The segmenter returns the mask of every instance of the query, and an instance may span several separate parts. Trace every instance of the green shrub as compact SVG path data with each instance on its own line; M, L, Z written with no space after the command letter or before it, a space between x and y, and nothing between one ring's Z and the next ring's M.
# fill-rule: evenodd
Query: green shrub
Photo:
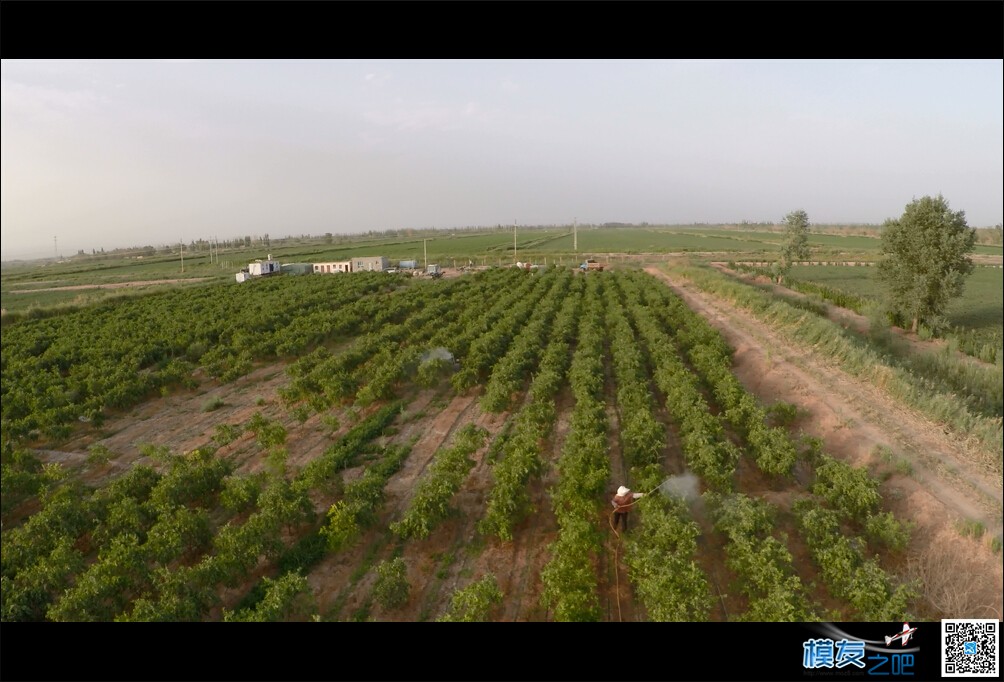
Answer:
M410 585L407 579L407 567L402 557L398 557L390 561L383 561L376 566L377 578L373 590L373 597L384 609L393 609L404 605L408 600Z
M502 602L503 594L494 575L487 573L484 577L455 592L451 599L451 603L447 611L437 619L437 622L483 622L489 620L491 614L494 607Z
M202 407L202 412L210 412L222 407L226 404L221 397L217 396L205 402Z

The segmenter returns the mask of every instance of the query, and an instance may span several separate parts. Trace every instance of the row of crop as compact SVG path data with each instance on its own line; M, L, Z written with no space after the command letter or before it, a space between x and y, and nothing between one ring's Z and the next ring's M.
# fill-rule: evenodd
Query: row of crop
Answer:
M482 534L493 534L503 540L511 540L513 528L527 513L530 506L529 481L541 472L543 465L541 454L544 441L550 433L556 418L555 398L565 378L569 362L569 345L575 333L577 313L581 299L582 286L576 282L570 288L570 292L553 324L548 344L528 392L527 402L514 419L514 426L505 443L501 458L492 465L493 485L489 494L486 511L478 526Z
M432 324L455 305L469 284L462 280L452 280L442 286L426 286L405 296L395 297L394 316L384 319L387 323L357 338L343 351L333 354L322 346L290 366L286 371L292 379L289 385L279 392L286 405L304 400L317 411L327 409L337 402L354 396L367 373L363 368L366 363L379 354L397 346L417 329L423 329ZM396 375L385 385L375 388L370 392L384 394Z
M902 550L909 538L908 530L888 512L879 512L881 500L877 482L863 469L858 469L823 454L812 452L810 462L814 469L813 494L833 507L834 519L848 518L855 524L854 528L883 550ZM695 366L705 370L704 375L713 387L716 397L741 395L725 413L735 423L749 425L746 432L763 433L767 413L757 406L755 399L740 386L730 370L726 378L720 367L728 362L729 350L721 336L702 318L691 311L677 298L660 287L646 289L651 308L661 314L667 325L676 325L676 338L688 346ZM800 528L813 551L826 583L837 598L847 599L848 589L840 577L841 571L835 564L834 553L825 551L826 542L821 527L817 527L814 536L803 523ZM769 429L772 436L769 443L773 450L763 451L756 458L758 465L771 473L782 473L773 464L781 460L776 453L781 453L786 461L794 461L796 448L789 435L780 427ZM854 566L863 566L867 563L856 547L856 542L842 534L838 523L828 523L827 528L832 531L831 543L842 548L838 554L846 566L850 550L854 550ZM889 596L896 592L899 601L908 590L897 592L890 587L894 582L875 561L863 569L869 576L871 594L877 594L879 584L886 586ZM737 418L736 413L754 417ZM763 440L756 444L763 449ZM851 602L860 611L860 604Z
M942 390L935 382L926 379L907 369L891 365L884 357L865 342L847 336L839 326L830 321L810 316L752 287L727 279L724 275L695 267L676 267L673 271L707 292L725 299L747 310L791 342L810 347L821 356L828 358L848 372L870 382L905 404L918 410L928 417L949 426L960 437L973 438L979 447L973 448L975 461L999 474L1002 469L1002 426L1000 417L981 416L954 392Z
M0 415L4 439L19 440L43 432L52 437L66 436L70 424L81 417L100 423L108 409L130 407L156 390L190 382L192 369L198 364L219 375L250 370L252 359L274 353L297 319L324 307L335 318L345 313L330 310L332 305L350 304L364 320L368 306L388 296L396 287L391 280L366 275L354 278L282 278L246 288L219 285L173 290L90 308L54 317L24 322L5 329L2 339L2 378Z
M191 506L215 499L233 466L215 457L213 451L203 447L184 456L167 456L168 471L162 475L147 465L138 465L106 487L93 491L77 483L64 483L42 494L42 509L29 517L24 524L3 533L3 620L40 620L46 613L51 620L108 620L147 584L154 566L168 563L201 547L209 538L208 512ZM87 555L97 553L97 560L87 565Z
M818 620L802 583L794 569L792 556L786 546L786 538L779 539L773 536L776 510L766 502L739 493L723 497L711 496L711 509L716 529L729 540L726 548L728 566L738 576L740 588L748 596L748 609L742 618L752 621L809 621Z
M471 456L484 445L487 434L486 430L473 424L468 424L457 432L449 448L437 450L428 471L419 481L415 493L400 520L391 524L391 531L403 539L412 538L424 539L448 516L452 499L476 463Z
M279 476L256 495L255 508L242 524L226 523L213 539L211 553L207 553L197 564L178 566L172 570L162 567L157 570L154 587L147 595L135 600L130 611L120 613L116 620L160 621L165 620L200 620L218 601L218 586L236 587L262 560L278 560L286 550L285 536L314 521L314 511L309 493L331 483L338 472L352 465L365 444L383 431L400 412L400 404L391 404L374 413L354 427L320 457L307 464L291 482Z
M544 285L540 278L527 276L525 272L506 269L479 273L476 277L487 285L480 295L471 295L470 304L461 312L447 317L429 344L431 348L446 347L456 359L466 357L472 343L491 328L519 302L532 295Z
M765 505L740 495L712 496L716 527L729 540L726 549L729 568L738 576L741 588L749 599L749 607L745 617L751 620L806 620L812 613L802 585L793 568L791 556L784 543L770 535L773 525ZM698 387L696 378L683 364L666 332L657 322L652 309L637 303L629 308L646 344L655 369L656 382L667 399L667 411L679 423L684 452L690 467L715 488L730 490L739 452L727 439L719 420L711 415ZM624 289L638 296L639 290L632 283L624 282ZM721 347L710 338L708 345L712 348Z
M680 359L673 341L653 315L653 308L642 305L638 299L633 299L628 309L637 328L652 365L655 384L665 397L665 406L670 418L678 427L683 455L689 468L693 471L712 489L723 492L733 490L734 476L740 453L728 438L719 417L713 415L700 389L698 380ZM630 283L624 282L625 289L632 291Z
M616 401L618 406L620 439L624 458L635 475L648 471L661 471L661 457L666 441L666 430L653 415L654 401L649 386L649 374L644 357L638 345L625 308L621 302L617 282L624 276L615 274L604 291L610 352L616 380Z
M840 528L840 512L824 508L816 500L798 500L793 507L799 527L824 580L834 596L847 601L860 619L878 621L902 621L908 619L908 605L915 595L916 586L908 583L896 585L881 567L876 558L869 559L864 556L860 540L842 535Z
M514 394L526 383L526 377L531 374L543 352L542 339L547 337L551 323L557 313L568 291L572 276L570 272L558 271L556 282L538 304L525 325L521 327L506 353L493 367L480 402L482 408L489 412L500 412L507 409L512 403Z
M672 334L678 348L685 353L702 381L710 388L726 419L741 435L749 446L752 456L761 470L772 475L790 476L798 457L798 451L782 427L767 425L768 413L741 384L731 370L732 351L718 332L702 317L688 308L664 286L652 286L657 283L650 275L638 274L638 285L645 290L645 299L656 316L664 322L663 329Z
M451 383L457 392L464 392L483 382L491 370L503 355L548 291L561 282L561 278L554 271L526 276L539 277L540 281L530 296L518 301L488 328L480 330L480 335L472 341L465 357L454 350L454 356L460 359L461 369L451 377Z
M422 369L422 358L436 356L444 344L443 331L448 325L443 324L443 320L463 318L470 311L476 314L483 312L487 303L499 297L500 271L488 271L490 273L460 281L467 286L455 287L448 298L441 298L423 310L421 314L409 321L410 332L396 344L386 344L367 362L357 368L353 374L352 383L357 386L364 384L356 394L356 404L366 405L380 399L392 398L394 385L403 379L410 370ZM419 384L429 384L424 376L415 376ZM457 334L463 331L461 327L454 330Z
M645 607L649 618L656 621L699 621L707 619L711 606L710 585L695 560L699 528L680 499L649 495L640 505L641 528L625 539L626 550L624 560L638 597ZM649 367L631 321L635 315L628 313L638 306L634 292L627 292L627 305L622 304L620 292L627 276L623 273L612 273L604 293L609 342L617 384L617 403L620 422L622 448L636 488L646 490L658 488L664 477L662 455L666 440L666 428L654 416L655 403L649 388Z
M348 547L358 538L364 528L375 520L377 510L383 502L385 496L384 487L392 475L398 471L411 452L411 445L388 448L376 464L368 466L358 478L345 485L343 498L331 505L327 513L327 521L321 532L326 539L328 548L332 551L339 551Z
M877 549L898 551L904 549L909 539L909 530L889 512L880 512L882 498L878 490L878 482L864 468L858 468L820 453L814 470L815 476L811 489L813 494L826 501L831 508L851 521Z
M557 621L596 621L601 617L597 578L594 562L602 548L602 537L596 528L597 500L603 493L609 479L610 465L607 455L607 422L604 400L604 368L603 355L605 332L601 290L603 279L589 276L578 322L577 346L568 372L570 386L575 402L566 439L557 462L558 482L552 492L552 507L558 523L558 536L548 549L551 557L540 574L543 586L542 602Z
M850 518L877 546L895 550L904 548L908 537L907 531L891 514L878 512L881 499L876 482L862 469L856 469L820 453L814 453L815 476L812 492L835 508L833 519ZM741 525L736 513L719 511L718 528L730 536L729 557L743 556L729 561L751 593L750 616L755 619L773 613L773 618L800 618L806 614L806 603L787 569L787 552L782 545L772 548L775 542L762 537L756 542L762 550L771 554L781 562L773 574L777 579L776 590L767 590L768 584L753 582L768 574L766 565L759 565L752 576L747 569L763 563L763 557L749 557L748 550L737 547L736 526ZM723 339L706 322L684 306L680 300L653 287L646 290L651 307L643 314L654 311L661 315L668 326L675 325L676 339L687 345L695 366L705 370L705 376L712 377L716 396L723 395L722 386L734 391L738 383L731 371L726 379L720 366L729 364L729 350ZM835 554L824 552L826 542L819 526L812 535L803 523L800 528L807 539L827 583L837 598L848 599L848 590L839 578L840 571L833 566ZM842 534L839 524L835 522L826 526L831 532L830 543L843 548L841 555L846 565L849 548L855 550L854 566L863 566L867 563L855 547L854 542ZM875 585L885 585L889 594L893 594L892 581L875 561L864 569L872 586L870 594L877 594ZM763 424L767 415L756 406L755 399L739 386L748 413L756 414L756 424ZM795 452L795 446L784 429L774 428L780 452ZM769 517L763 517L757 526L765 530L770 527ZM751 505L732 502L733 512ZM898 601L907 593L906 589L896 593ZM852 606L860 610L860 604L852 602Z
M303 610L309 588L304 575L323 558L327 551L336 552L351 546L360 536L364 529L376 521L377 512L385 497L384 487L391 476L398 471L410 452L413 443L382 448L376 462L365 467L361 475L345 485L343 497L330 506L323 525L310 532L276 559L279 577L265 577L251 589L233 610L223 609L224 621L266 622L280 620L294 612Z

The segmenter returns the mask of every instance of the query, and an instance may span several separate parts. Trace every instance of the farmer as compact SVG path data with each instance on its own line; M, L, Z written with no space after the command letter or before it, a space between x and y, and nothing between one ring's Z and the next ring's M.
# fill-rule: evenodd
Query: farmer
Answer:
M620 486L617 491L617 494L612 498L611 503L614 508L614 528L615 532L619 522L623 525L623 530L627 532L628 524L628 516L631 507L636 499L644 497L644 493L633 493L630 489L625 486Z

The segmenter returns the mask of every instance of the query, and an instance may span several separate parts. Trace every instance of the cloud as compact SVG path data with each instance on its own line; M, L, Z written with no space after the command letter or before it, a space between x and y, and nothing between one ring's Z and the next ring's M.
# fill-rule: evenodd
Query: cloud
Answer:
M108 102L106 98L88 90L65 90L40 86L27 85L2 78L0 82L0 92L2 92L3 110L19 112L47 121L66 121L79 114L95 111Z
M431 128L440 129L448 129L454 127L459 120L462 112L446 107L426 105L418 107L399 109L392 111L376 111L365 114L365 118L371 122L380 125L395 128L399 131L417 131Z
M475 129L482 130L498 128L502 121L500 112L486 108L476 101L469 101L461 105L446 106L430 103L408 107L398 100L396 109L374 110L364 113L364 118L371 123L403 132L410 132L431 129L442 131L452 131L462 129L470 130Z
M364 79L367 83L378 85L383 84L391 78L390 74L386 72L370 72L365 74Z

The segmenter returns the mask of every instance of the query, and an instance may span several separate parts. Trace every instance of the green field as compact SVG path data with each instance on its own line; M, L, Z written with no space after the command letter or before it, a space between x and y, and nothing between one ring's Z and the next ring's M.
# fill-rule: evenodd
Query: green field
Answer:
M456 267L468 264L501 266L520 260L549 265L572 266L590 255L604 261L608 254L708 253L739 260L773 258L779 250L784 233L754 226L742 230L734 226L692 226L624 227L579 226L576 250L570 225L547 228L516 228L516 254L513 253L513 228L485 231L415 230L393 234L282 238L263 244L224 248L211 260L206 244L186 246L184 256L177 250L146 248L127 253L91 255L83 254L58 262L44 260L24 263L4 263L0 278L0 305L9 312L66 305L80 306L115 296L134 295L140 291L136 288L22 292L49 288L155 280L207 278L218 281L232 281L235 273L252 261L271 255L282 263L339 261L361 256L387 256L392 266L405 259ZM855 233L866 228L847 229L847 234L833 234L834 227L826 232L810 234L811 257L820 260L873 260L879 257L879 238ZM976 311L964 306L953 313L957 325L985 325L985 305ZM833 280L848 292L868 295L870 284L858 282L861 272L852 271L849 283ZM988 299L980 292L973 303L1000 302L999 276L997 286ZM976 254L1001 255L1001 246L977 245ZM144 285L145 292L173 284Z
M1002 331L1004 324L1004 270L997 268L977 267L970 277L962 297L953 302L949 309L948 318L953 325L974 330L993 330ZM877 278L877 270L873 267L837 266L794 266L790 276L796 280L816 283L874 300L880 300L883 290Z

